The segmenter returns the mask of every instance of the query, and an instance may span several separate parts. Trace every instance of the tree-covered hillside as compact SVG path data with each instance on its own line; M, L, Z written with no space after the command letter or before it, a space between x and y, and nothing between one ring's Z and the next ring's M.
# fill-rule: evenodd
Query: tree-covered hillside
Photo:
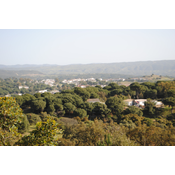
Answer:
M11 97L0 97L0 145L8 146L12 145L25 146L42 146L46 145L65 146L171 146L175 145L175 115L174 111L175 101L175 81L160 81L155 83L147 82L140 84L136 82L132 83L129 87L121 86L115 83L111 83L107 86L103 88L99 86L93 87L88 87L84 89L77 87L70 90L64 90L60 93L53 94L49 93L35 93L34 95L26 94L16 97L15 99ZM123 100L127 98L146 98L145 107L131 106L127 107ZM153 99L162 99L164 105L160 107L155 106Z
M41 72L45 74L53 74L51 75L58 74L86 74L93 73L93 74L97 73L102 74L106 73L111 74L117 74L134 75L141 76L146 75L157 74L155 75L174 76L175 78L175 60L164 60L162 61L152 61L132 62L111 63L88 64L74 65L67 65L63 66L55 65L28 65L9 66L5 66L1 65L1 70L30 70L36 70Z
M26 69L22 70L5 70L1 69L0 72L0 78L8 78L12 77L19 78L24 77L22 78L34 77L38 77L43 76L43 73L40 72L36 70L24 70Z

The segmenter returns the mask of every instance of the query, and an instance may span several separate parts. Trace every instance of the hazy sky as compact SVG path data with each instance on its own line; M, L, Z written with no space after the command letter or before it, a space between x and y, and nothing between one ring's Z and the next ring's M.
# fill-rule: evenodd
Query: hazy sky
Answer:
M51 29L43 29L39 30L35 29L26 30L0 29L0 64L10 65L21 64L56 64L60 65L75 64L100 63L125 62L137 61L160 60L175 60L175 29L167 30L163 29L153 30L131 30L127 29L123 30L117 29L108 29L78 30L74 29L74 30L69 29L65 30L57 29L49 30Z

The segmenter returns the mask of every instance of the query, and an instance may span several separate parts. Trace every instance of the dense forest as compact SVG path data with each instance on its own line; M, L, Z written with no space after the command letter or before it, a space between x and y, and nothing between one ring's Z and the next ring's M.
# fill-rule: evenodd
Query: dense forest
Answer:
M128 87L114 83L109 84L103 88L101 86L82 88L77 87L67 90L63 90L59 93L52 94L47 92L45 93L25 94L21 96L11 97L0 97L0 145L32 146L36 145L77 146L161 146L168 146L175 145L175 115L174 111L175 101L175 81L159 81L155 83L145 82L140 84L137 82L132 83ZM124 102L125 99L141 99L146 98L145 107L127 106ZM157 107L154 102L155 99L163 102L164 106Z

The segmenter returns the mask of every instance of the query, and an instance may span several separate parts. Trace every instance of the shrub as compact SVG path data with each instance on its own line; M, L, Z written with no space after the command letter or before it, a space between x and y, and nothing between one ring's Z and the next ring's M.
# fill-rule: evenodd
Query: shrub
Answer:
M88 115L87 114L87 113L84 109L78 108L74 111L75 116L80 116L78 117L83 118Z
M142 110L135 106L129 106L124 112L125 115L130 114L137 114L138 116L142 116L143 114L143 112L141 111Z
M47 116L48 116L47 112L41 112L40 117L42 121L46 121L47 120Z
M36 125L36 123L42 121L39 115L31 113L29 113L28 115L27 113L27 118L31 126L32 125Z
M60 138L62 139L60 139L57 141L58 145L56 146L75 146L75 144L72 140L71 142L70 139Z
M64 117L60 119L59 118L59 123L65 125L74 125L78 124L78 121L74 118L70 119L72 118L68 118Z
M19 106L14 98L10 97L4 97L0 98L0 145L7 146L8 146L12 145L14 140L20 136L19 132L18 134L18 128L15 126L19 123L21 123L22 119L24 116L23 112L22 114L22 110Z
M29 127L30 125L26 115L24 115L23 119L22 117L22 122L17 124L16 127L17 125L19 133L23 133L28 131L29 129Z

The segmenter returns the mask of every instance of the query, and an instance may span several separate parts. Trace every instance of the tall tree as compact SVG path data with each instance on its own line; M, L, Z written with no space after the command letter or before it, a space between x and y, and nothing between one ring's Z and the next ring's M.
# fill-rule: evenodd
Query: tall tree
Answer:
M113 114L118 115L120 115L124 109L125 103L124 105L123 99L116 97L111 97L107 99L106 103L107 107L111 110Z
M65 111L70 115L70 113L74 113L72 112L77 108L71 103L65 103L64 106Z
M93 105L94 109L93 107L93 113L98 116L100 116L100 119L102 116L102 118L106 116L107 116L107 113L108 115L111 111L112 110L108 109L106 104L98 103L100 102L95 102Z
M7 146L9 146L13 144L13 140L14 140L20 137L20 135L18 132L18 128L15 126L19 123L21 123L24 116L22 112L22 110L16 102L14 98L10 97L3 97L1 98L0 99L0 145Z
M131 90L136 91L136 99L140 98L138 97L140 92L141 86L138 82L135 82L131 84L130 87Z
M33 100L31 103L31 106L34 111L34 112L39 113L43 112L46 106L46 102L45 101L36 99L37 100Z
M175 98L173 97L168 97L164 99L163 102L166 106L167 105L172 106L171 113L173 112L173 108L175 105Z
M24 146L52 146L57 145L57 142L55 138L56 134L56 133L60 132L60 128L59 130L58 125L54 119L53 121L53 118L48 116L48 117L47 121L39 122L36 125L36 129L31 132L30 135L25 136L21 138L18 142L15 143L15 145Z
M135 106L129 106L124 112L124 114L127 114L125 115L130 114L137 114L138 116L142 116L143 114L143 113L140 108L139 108Z
M155 102L148 98L146 102L145 100L145 109L143 110L147 111L148 114L151 115L155 113Z

